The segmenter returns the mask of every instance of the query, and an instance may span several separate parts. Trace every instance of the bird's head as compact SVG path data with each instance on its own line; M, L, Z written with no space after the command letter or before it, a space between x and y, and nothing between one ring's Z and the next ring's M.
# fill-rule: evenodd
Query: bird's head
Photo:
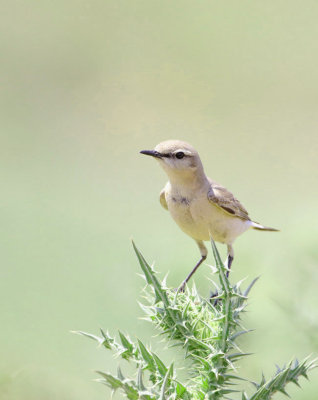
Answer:
M200 176L204 173L202 164L198 152L189 144L185 142L177 140L169 140L160 143L152 150L144 150L139 153L154 157L158 161L169 177L171 179L176 180L185 180Z

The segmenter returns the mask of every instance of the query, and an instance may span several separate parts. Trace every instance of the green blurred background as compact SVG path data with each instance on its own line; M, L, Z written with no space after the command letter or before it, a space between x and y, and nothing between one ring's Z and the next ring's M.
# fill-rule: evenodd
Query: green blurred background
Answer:
M317 1L276 0L182 1L116 0L22 1L12 0L1 4L0 66L1 86L1 164L0 381L0 399L41 399L96 400L110 397L109 390L93 381L95 369L116 371L116 364L108 353L95 347L94 343L71 334L71 329L97 333L100 326L115 334L118 328L151 342L152 327L138 319L142 314L136 302L144 282L137 276L139 269L129 240L133 237L149 262L154 261L162 274L170 271L169 284L177 286L199 257L195 243L183 234L160 206L158 196L167 178L155 162L138 154L139 150L152 148L160 141L173 138L189 141L199 150L208 175L234 192L256 221L282 229L280 234L249 232L236 241L232 280L262 276L252 294L244 325L257 330L241 341L242 349L256 353L241 364L240 374L259 381L263 370L268 376L275 371L275 365L318 352L318 328L317 295L318 275L317 220L318 170L317 108L318 96ZM310 384L303 381L303 389L288 387L294 400L317 400L318 374L314 370ZM209 293L209 267L203 266L194 279L202 293ZM165 352L163 356L170 360L174 353Z

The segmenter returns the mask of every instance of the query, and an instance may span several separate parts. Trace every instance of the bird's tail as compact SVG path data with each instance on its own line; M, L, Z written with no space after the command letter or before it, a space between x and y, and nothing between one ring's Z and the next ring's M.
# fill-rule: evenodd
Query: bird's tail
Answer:
M264 226L258 223L253 221L252 224L252 228L256 230L267 231L273 231L277 232L280 230L273 228Z

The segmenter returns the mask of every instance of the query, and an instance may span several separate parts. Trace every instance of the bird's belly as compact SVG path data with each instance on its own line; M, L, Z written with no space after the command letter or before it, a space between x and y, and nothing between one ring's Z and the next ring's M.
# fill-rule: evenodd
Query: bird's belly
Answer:
M181 229L187 234L193 238L197 240L209 240L209 234L208 229L206 223L202 223L198 220L194 219L189 206L182 203L173 202L172 204L168 204L168 208L172 217Z
M197 240L207 241L212 237L215 241L228 244L232 244L236 237L243 233L250 228L250 221L246 221L239 218L228 215L217 207L206 201L206 199L196 199L190 202L183 201L174 201L168 202L168 208L174 220L185 233Z

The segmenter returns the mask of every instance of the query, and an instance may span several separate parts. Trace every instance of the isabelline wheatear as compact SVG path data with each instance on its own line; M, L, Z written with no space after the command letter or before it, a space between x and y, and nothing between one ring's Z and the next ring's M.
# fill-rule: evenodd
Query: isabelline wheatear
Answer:
M242 205L228 190L206 176L198 153L190 144L177 140L169 140L158 144L154 150L144 150L140 152L155 158L167 174L169 180L160 194L160 202L163 207L170 212L171 216L183 231L195 240L200 250L201 258L181 285L179 290L183 291L186 284L207 256L207 250L203 242L211 239L215 241L226 244L228 252L227 271L228 276L234 256L232 244L237 237L251 228L264 231L277 231L277 229L266 227L251 220L246 209Z

